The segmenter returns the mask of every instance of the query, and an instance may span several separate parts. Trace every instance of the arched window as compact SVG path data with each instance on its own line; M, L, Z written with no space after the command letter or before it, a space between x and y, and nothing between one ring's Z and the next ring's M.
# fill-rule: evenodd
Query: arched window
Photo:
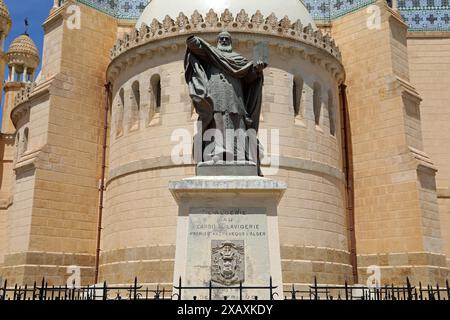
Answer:
M299 77L294 77L293 79L292 92L292 103L295 117L301 119L299 118L303 118L304 112L303 114L302 96L303 84L303 80Z
M151 89L150 87L151 95L151 109L154 114L159 113L160 113L161 105L161 79L159 74L154 74L156 75L153 75L150 81Z
M15 144L15 160L17 161L19 157L19 153L20 149L19 151L20 139L20 134L21 133L17 132Z
M314 85L313 90L314 88L313 99L313 108L315 123L318 127L320 124L321 106L322 102L322 98L321 87L319 83L315 82Z
M335 131L336 123L335 125L336 120L335 111L335 107L333 101L333 95L331 90L329 90L328 93L328 104L327 102L328 108L329 117L330 127L330 134L334 136L335 135Z
M130 130L137 129L139 125L140 103L140 88L139 83L140 82L136 81L132 84L131 96L130 121Z
M26 128L25 128L23 136L21 151L21 154L25 153L27 151L28 147L29 131L28 127Z
M150 98L149 119L149 125L155 125L160 124L160 114L162 101L161 100L162 95L161 94L161 78L159 74L154 74L150 79L150 86L149 90L150 94Z
M116 128L115 129L116 137L117 137L123 134L123 127L124 107L124 90L125 89L121 88L118 95L115 113L115 124Z

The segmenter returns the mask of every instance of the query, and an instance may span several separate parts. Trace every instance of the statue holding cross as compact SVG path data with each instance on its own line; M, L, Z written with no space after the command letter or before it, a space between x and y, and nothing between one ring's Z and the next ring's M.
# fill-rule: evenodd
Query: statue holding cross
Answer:
M217 47L212 46L199 37L192 36L187 39L187 50L185 60L185 76L189 89L189 93L199 117L198 121L201 126L199 133L202 139L198 142L194 141L194 159L197 163L207 161L246 161L255 163L258 168L258 174L261 175L260 166L260 161L262 157L262 149L256 137L259 126L263 80L264 82L263 71L267 66L267 47L260 43L256 48L254 61L250 61L233 51L231 35L227 32L219 33Z

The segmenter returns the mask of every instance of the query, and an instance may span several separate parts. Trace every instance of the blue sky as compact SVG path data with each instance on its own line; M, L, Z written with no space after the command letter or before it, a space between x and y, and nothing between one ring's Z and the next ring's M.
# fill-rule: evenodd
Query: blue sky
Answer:
M4 0L9 10L12 21L12 27L5 43L5 52L9 47L10 43L18 36L22 34L25 30L24 23L24 19L28 17L29 25L28 33L36 44L39 50L42 59L42 55L43 37L44 36L42 24L48 16L49 13L53 5L53 0ZM2 111L3 113L3 108L1 108L0 115L0 120ZM3 98L2 103L3 105Z

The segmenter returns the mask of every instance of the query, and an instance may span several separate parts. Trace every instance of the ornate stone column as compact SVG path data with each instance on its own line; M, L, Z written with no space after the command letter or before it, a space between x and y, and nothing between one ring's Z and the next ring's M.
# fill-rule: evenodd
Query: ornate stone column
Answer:
M15 75L16 71L15 69L15 65L12 65L12 70L10 76L11 74L10 81L14 82L15 80Z

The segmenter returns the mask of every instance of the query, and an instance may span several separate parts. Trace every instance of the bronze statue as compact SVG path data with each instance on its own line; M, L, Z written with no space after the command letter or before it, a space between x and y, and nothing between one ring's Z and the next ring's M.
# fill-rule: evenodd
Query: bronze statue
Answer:
M245 161L252 162L258 166L258 172L261 176L259 165L262 155L262 149L256 137L259 125L263 79L263 70L267 65L267 61L263 61L262 58L255 61L250 61L232 50L232 36L227 32L219 33L217 49L198 37L192 36L187 39L187 50L185 60L185 78L189 88L189 93L199 117L201 140L194 139L194 159L197 163L211 161ZM213 133L208 135L210 128Z

